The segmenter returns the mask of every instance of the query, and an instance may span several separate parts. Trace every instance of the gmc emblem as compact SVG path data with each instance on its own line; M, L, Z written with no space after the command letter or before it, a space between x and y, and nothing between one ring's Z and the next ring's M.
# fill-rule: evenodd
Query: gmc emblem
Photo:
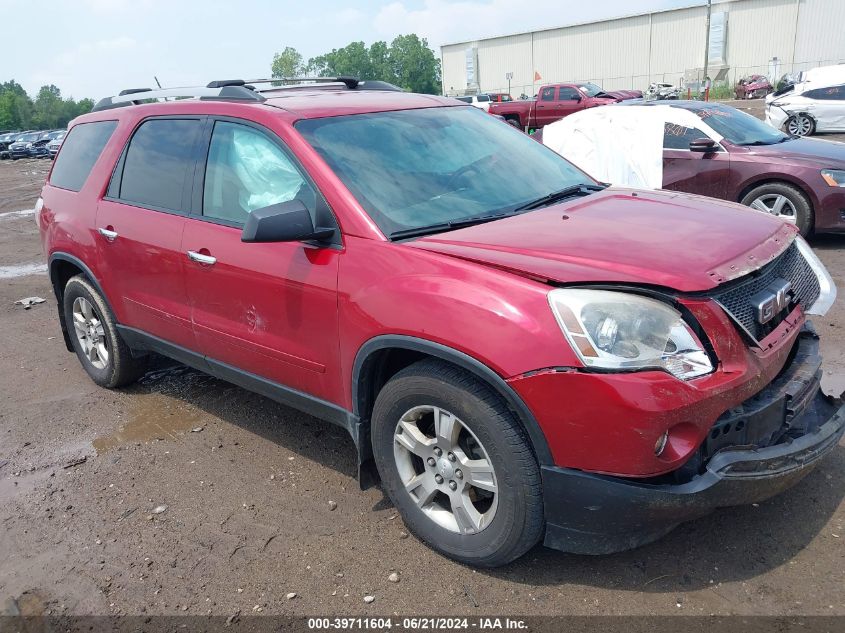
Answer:
M762 325L768 322L778 314L789 306L792 298L792 286L791 282L779 278L774 280L763 290L757 293L751 297L750 301L755 311L756 320Z

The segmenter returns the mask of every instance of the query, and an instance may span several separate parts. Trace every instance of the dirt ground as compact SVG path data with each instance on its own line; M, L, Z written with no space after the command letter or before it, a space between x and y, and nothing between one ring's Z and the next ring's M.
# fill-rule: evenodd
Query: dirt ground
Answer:
M473 570L438 556L405 532L401 519L379 489L358 490L352 444L340 429L168 361L160 361L137 386L115 392L97 388L65 348L58 327L55 302L44 272L32 207L49 166L49 160L0 161L0 597L0 612L75 614L378 614L584 614L845 614L845 486L845 447L840 446L800 485L765 504L724 510L684 525L653 545L604 558L568 555L538 547L513 565L494 571ZM830 314L817 322L826 359L825 390L840 393L845 387L845 292ZM845 237L815 238L814 245L841 289L845 289ZM26 311L14 301L36 294L47 301ZM399 573L399 583L387 580L392 572Z

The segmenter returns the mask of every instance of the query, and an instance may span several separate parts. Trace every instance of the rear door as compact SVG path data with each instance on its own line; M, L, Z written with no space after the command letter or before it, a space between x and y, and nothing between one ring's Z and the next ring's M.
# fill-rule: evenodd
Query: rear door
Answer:
M804 96L815 101L812 106L807 109L816 121L816 131L823 132L830 132L845 131L845 84L823 88L815 89L807 92Z
M689 145L692 140L711 137L698 128L667 122L664 127L663 162L663 188L667 189L719 198L726 198L730 172L730 155L720 146L719 151L707 153L689 151Z
M185 268L181 242L190 196L191 177L194 171L195 152L203 119L199 117L157 117L143 120L136 129L115 168L106 196L99 203L96 217L98 253L103 274L102 285L119 313L122 325L138 329L179 346L191 349L196 348L184 278Z
M273 132L238 119L212 119L203 143L207 156L197 170L192 204L194 213L188 220L182 241L180 258L187 271L186 279L191 306L191 316L200 349L210 360L227 365L219 371L245 372L330 401L334 376L339 375L337 284L338 261L342 253L338 230L336 244L329 248L301 242L275 243L241 243L242 228L250 212L269 205L299 199L309 209L316 226L337 226L328 205L283 142ZM237 382L237 374L229 378Z

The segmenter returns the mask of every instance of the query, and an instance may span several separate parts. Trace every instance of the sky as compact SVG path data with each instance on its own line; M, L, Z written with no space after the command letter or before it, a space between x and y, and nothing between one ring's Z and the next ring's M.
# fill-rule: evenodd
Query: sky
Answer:
M356 3L333 0L285 1L249 0L0 0L0 24L4 24L4 45L0 60L0 82L15 78L33 97L41 85L56 84L64 96L101 98L131 87L154 87L154 75L166 87L205 84L214 79L269 77L273 54L290 45L307 59L355 41L390 41L398 34L414 33L426 38L438 57L440 44L695 4L703 0L487 0L362 0Z

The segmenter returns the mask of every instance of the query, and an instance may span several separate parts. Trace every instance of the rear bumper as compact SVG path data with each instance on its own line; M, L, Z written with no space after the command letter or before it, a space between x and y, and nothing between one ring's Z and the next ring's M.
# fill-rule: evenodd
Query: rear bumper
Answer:
M742 428L751 430L756 426L771 428L773 411L782 419L784 435L776 444L762 448L745 445L726 446L715 452L701 472L682 484L659 484L545 465L542 470L547 526L545 545L559 550L587 554L604 554L633 548L658 539L680 523L705 515L717 508L759 502L786 490L808 474L827 453L834 449L845 430L845 405L822 394L819 387L817 340L807 340L786 373L742 407L719 419L742 423Z

